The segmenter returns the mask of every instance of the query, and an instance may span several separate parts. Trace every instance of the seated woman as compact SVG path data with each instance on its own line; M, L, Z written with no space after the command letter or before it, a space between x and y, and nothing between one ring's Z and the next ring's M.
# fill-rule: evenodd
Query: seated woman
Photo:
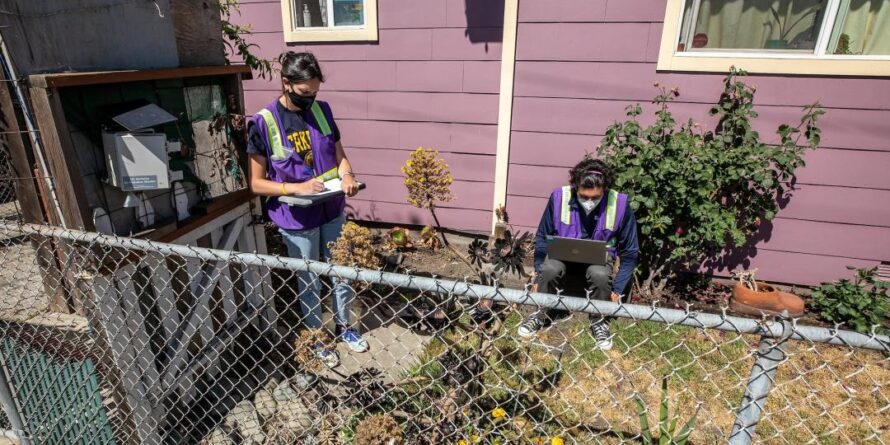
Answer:
M639 251L636 221L626 195L611 189L613 181L612 172L603 161L587 157L570 170L570 185L553 190L536 232L534 259L537 286L539 292L552 293L559 289L567 276L584 274L591 297L598 300L620 301L637 265ZM606 241L609 254L606 265L588 265L564 262L547 257L547 236ZM591 330L600 349L607 350L612 347L608 318L591 315ZM525 319L518 328L518 335L528 337L534 335L550 321L547 312L538 311ZM612 279L613 264L616 258L620 260L616 277Z

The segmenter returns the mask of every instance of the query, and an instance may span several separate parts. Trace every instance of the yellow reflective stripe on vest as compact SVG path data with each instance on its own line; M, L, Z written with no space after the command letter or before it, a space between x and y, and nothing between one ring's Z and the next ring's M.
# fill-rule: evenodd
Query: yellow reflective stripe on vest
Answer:
M287 158L287 153L282 142L281 134L272 112L267 109L263 109L258 112L262 117L265 123L267 132L267 141L269 144L272 154L272 160L283 160Z
M322 181L326 181L334 179L339 178L339 174L338 169L337 167L333 167L327 171L316 177L316 178L321 180Z
M311 109L317 123L318 123L320 131L322 132L323 136L327 136L331 135L331 130L330 126L322 109L318 102L313 102Z
M572 195L572 191L570 186L562 186L562 197L560 217L563 224L570 225L571 223L571 213L570 202Z
M618 196L618 192L614 190L610 190L607 202L606 215L606 219L604 227L606 230L615 231L617 207Z

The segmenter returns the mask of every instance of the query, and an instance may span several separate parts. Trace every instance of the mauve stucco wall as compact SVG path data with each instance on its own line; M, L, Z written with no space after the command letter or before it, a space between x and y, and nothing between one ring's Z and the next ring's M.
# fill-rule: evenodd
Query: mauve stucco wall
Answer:
M408 206L399 168L411 151L420 146L438 148L451 167L455 178L453 189L456 199L438 212L442 224L455 229L486 231L490 227L495 156L502 26L503 17L496 8L479 8L483 3L477 0L378 0L379 43L286 44L283 39L280 1L241 1L241 16L235 15L234 20L251 26L253 33L247 40L258 45L260 54L270 59L287 50L311 50L320 59L327 80L319 97L331 104L342 135L342 141L360 179L369 187L349 202L349 212L358 219L414 224L429 224L428 212ZM274 99L279 91L279 82L256 79L244 83L247 111L252 112Z
M640 101L651 121L654 82L679 87L681 95L673 109L681 120L690 117L708 127L715 122L707 116L708 105L716 100L722 88L720 74L655 73L666 0L520 0L515 91L507 205L514 223L531 230L537 225L550 190L566 181L568 167L597 146L607 125L623 117L626 105ZM845 266L871 266L890 259L890 79L765 76L750 76L746 81L757 87L756 110L761 114L755 125L767 140L776 140L774 131L779 122L798 123L802 106L819 100L828 110L820 124L823 131L822 147L806 155L807 166L799 171L796 191L771 225L765 225L748 266L758 268L758 278L780 282L806 284L850 276Z

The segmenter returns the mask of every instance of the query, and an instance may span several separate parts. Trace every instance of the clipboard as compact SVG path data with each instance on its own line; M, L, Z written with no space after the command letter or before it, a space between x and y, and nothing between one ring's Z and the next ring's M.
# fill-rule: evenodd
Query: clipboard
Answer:
M279 202L289 206L298 207L309 207L323 203L340 196L344 196L346 194L341 190L331 190L310 195L288 196L282 196L278 197ZM362 190L366 188L366 185L362 182L357 182L358 190Z

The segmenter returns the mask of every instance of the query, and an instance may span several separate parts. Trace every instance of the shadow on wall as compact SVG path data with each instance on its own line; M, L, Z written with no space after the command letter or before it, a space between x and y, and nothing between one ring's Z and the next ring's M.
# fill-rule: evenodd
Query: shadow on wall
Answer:
M379 215L376 201L371 201L367 211L363 212L348 202L345 208L345 212L349 220L376 222L388 222L392 220L391 215L389 218ZM411 215L406 221L402 221L402 224L406 224L421 227L427 224L415 215Z
M764 220L761 223L756 233L750 238L746 244L738 248L732 247L728 247L720 257L707 260L702 264L702 270L711 275L716 274L723 271L727 273L737 269L749 270L751 266L751 260L757 256L758 252L757 245L763 243L768 243L771 239L774 226L773 222ZM797 178L793 177L789 185L789 189L784 196L778 197L777 201L780 210L785 208L789 203L792 197L794 188Z
M501 42L503 35L503 24L504 18L505 0L465 0L465 12L467 23L465 34L471 43L486 43L486 53L488 49L487 43L492 42Z

